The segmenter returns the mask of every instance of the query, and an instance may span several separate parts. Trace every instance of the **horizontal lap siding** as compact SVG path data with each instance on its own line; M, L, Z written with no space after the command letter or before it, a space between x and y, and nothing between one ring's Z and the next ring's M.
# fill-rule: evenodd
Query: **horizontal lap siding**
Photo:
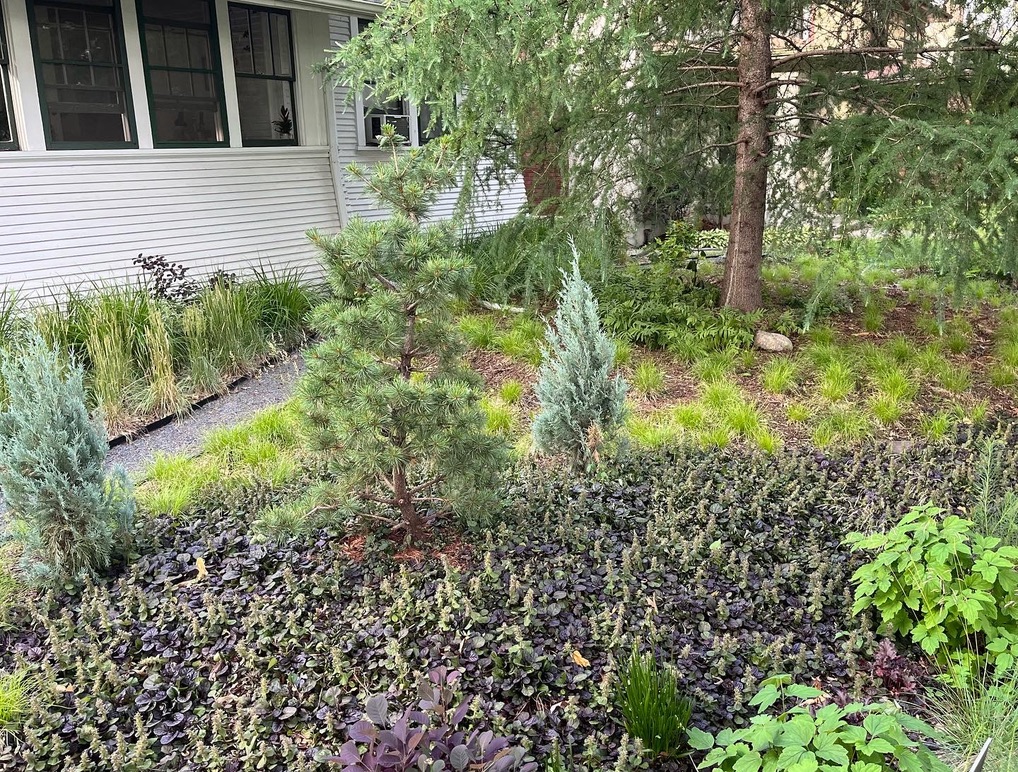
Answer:
M0 156L0 284L29 297L44 295L56 288L137 276L132 260L140 253L165 255L168 260L194 267L196 272L220 269L241 273L254 267L303 270L310 279L320 275L320 267L303 233L311 227L334 232L340 225L328 149L314 148L153 151L135 150L112 154L58 153Z
M525 203L525 193L521 179L510 185L500 187L494 183L476 187L467 220L467 227L480 230L506 221L516 215ZM343 169L352 162L367 167L385 156L379 150L362 150L358 149L356 114L352 100L348 100L348 89L340 87L336 89L336 129L339 166ZM363 183L344 174L343 181L344 199L348 218L359 217L369 220L383 219L386 213L365 189ZM456 188L442 193L432 212L432 219L447 219L455 215L460 189ZM331 16L330 32L333 45L337 47L350 40L349 16Z

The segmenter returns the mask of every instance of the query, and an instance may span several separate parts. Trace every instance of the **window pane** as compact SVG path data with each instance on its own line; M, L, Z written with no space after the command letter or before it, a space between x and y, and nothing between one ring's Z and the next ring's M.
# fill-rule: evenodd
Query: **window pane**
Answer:
M292 93L292 85L290 81L252 78L238 78L237 83L243 141L248 142L291 141L296 139Z
M0 72L0 104L0 143L9 143L13 141L13 133L11 129L11 119L7 108L9 89L8 82L6 77L2 77L5 73Z
M439 137L445 133L445 129L440 120L432 121L432 112L430 106L426 105L420 105L418 116L418 134L420 143L423 144Z
M132 140L127 103L126 75L121 64L119 33L112 4L107 0L75 0L75 4L89 8L70 8L38 1L32 8L35 20L34 31L40 56L41 94L51 143L126 143Z
M271 42L269 22L269 15L264 12L251 12L251 45L254 63L254 73L273 75Z
M292 64L291 41L289 23L289 17L282 14L271 14L273 65L275 74L281 76L293 76Z
M164 97L157 94L154 98L154 129L159 140L163 142L202 143L214 143L223 141L224 137L221 122L218 99L193 97L183 98L178 96Z
M229 10L232 44L233 48L235 69L238 74L252 74L254 70L251 34L247 9L234 6L230 6Z
M211 13L208 0L143 0L142 7L142 14L145 18L172 21L190 22L208 25L211 21Z
M187 29L176 27L163 27L162 33L165 44L165 65L172 67L186 68L189 66L188 33Z

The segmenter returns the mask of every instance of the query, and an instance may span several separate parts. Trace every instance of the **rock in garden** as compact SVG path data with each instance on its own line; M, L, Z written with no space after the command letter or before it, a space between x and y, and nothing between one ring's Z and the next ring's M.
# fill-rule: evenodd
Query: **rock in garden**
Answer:
M758 331L755 336L754 341L754 346L758 349L769 352L789 352L793 350L793 343L787 336L772 332Z

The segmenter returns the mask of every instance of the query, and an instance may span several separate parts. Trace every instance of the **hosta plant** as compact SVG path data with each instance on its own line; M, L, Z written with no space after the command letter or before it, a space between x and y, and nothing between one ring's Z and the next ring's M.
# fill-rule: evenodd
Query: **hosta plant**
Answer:
M469 769L484 772L533 772L538 768L535 762L523 762L523 748L511 746L508 739L478 729L468 732L459 728L469 711L471 700L465 700L456 705L454 686L459 677L459 672L441 667L431 671L428 680L421 684L419 706L397 715L391 714L387 699L382 695L374 695L366 701L366 717L348 728L349 739L338 755L323 759L341 765L345 772L462 772Z
M778 675L766 680L750 702L760 711L747 727L723 730L715 736L692 728L688 733L694 750L709 751L698 768L742 772L813 772L817 770L861 772L879 772L897 770L904 772L948 772L949 768L915 737L931 736L934 731L923 722L888 704L823 704L827 696L820 689L792 683L789 675ZM779 712L769 712L776 706Z
M1010 667L1018 646L1018 611L1012 599L1018 584L1018 547L1003 546L1000 539L979 534L974 529L972 521L953 515L942 518L943 511L928 504L912 508L891 531L868 535L850 534L846 541L855 548L873 552L872 561L858 568L853 577L855 588L854 614L874 608L885 627L897 634L908 637L943 664L956 662L965 668L975 666L984 649L997 666Z

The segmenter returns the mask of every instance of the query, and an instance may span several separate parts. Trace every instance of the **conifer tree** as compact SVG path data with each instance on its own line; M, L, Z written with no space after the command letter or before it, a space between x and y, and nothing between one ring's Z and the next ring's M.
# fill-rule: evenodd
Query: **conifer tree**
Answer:
M493 510L495 484L503 449L500 441L487 434L480 404L479 378L463 362L465 347L453 320L452 303L467 296L470 286L468 264L456 252L456 236L451 223L425 224L426 216L440 191L453 183L444 144L438 140L426 148L401 149L402 140L389 125L381 138L381 146L390 150L389 162L377 164L371 172L352 166L351 170L392 214L385 222L352 221L337 235L308 234L322 254L334 292L340 300L324 307L317 316L318 329L326 340L310 353L301 391L317 448L326 453L343 489L361 501L378 503L396 510L411 539L419 539L427 530L427 511L447 509L475 523Z
M13 535L24 543L24 570L28 580L42 584L80 581L107 571L115 557L130 543L135 507L131 484L122 468L108 474L103 468L109 445L101 422L90 418L86 409L82 367L65 361L39 337L35 337L18 354L3 361L2 373L9 390L8 402L0 412L0 486L13 516Z
M571 273L563 272L563 283L554 324L548 327L546 335L548 343L536 387L536 394L541 406L533 425L534 447L543 452L569 454L575 466L585 466L597 461L601 446L614 435L624 419L627 385L619 374L612 376L616 347L601 328L597 302L590 287L580 275L578 260L575 255Z

